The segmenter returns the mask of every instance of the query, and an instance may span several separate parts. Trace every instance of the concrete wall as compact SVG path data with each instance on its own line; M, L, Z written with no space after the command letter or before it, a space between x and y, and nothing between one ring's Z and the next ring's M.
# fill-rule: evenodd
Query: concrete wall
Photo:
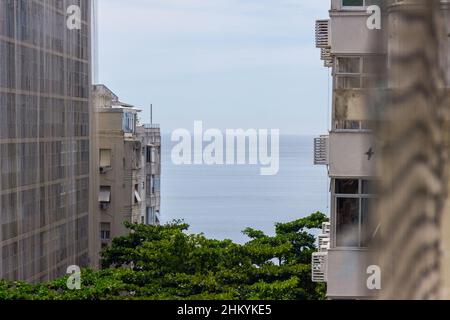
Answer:
M344 12L340 11L338 12L330 12L331 24L331 53L336 55L339 54L343 55L358 54L370 54L375 52L384 51L380 46L379 38L383 35L380 30L371 30L367 28L367 20L370 15L363 11L356 11Z
M328 279L327 288L327 296L331 299L365 299L372 298L379 293L377 290L369 290L367 284L367 280L369 276L367 273L367 268L376 263L370 251L363 249L356 249L332 249L328 251L328 266L327 275Z
M333 120L349 120L362 121L366 120L375 121L379 120L379 114L384 102L378 98L373 90L353 89L346 90L334 90L333 95Z
M329 175L332 177L370 177L375 175L375 162L378 155L375 146L372 134L370 133L358 132L331 132L329 141L330 155ZM374 153L369 161L369 156L366 154L371 148Z

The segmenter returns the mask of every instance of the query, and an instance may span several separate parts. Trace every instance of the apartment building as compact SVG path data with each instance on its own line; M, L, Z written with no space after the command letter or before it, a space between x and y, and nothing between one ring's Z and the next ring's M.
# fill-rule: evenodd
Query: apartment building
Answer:
M159 125L155 124L145 124L137 126L137 135L141 142L143 159L142 160L143 165L142 176L145 177L145 183L143 183L140 223L151 225L159 225L161 220L160 212L161 198L161 134Z
M332 0L328 19L316 21L316 46L321 49L321 57L326 67L330 68L333 81L331 128L329 134L315 139L314 164L327 166L330 179L331 204L329 248L313 255L313 281L327 282L327 294L330 299L370 299L380 297L416 297L411 290L400 296L401 281L411 285L407 268L401 273L395 272L406 263L410 265L410 253L422 250L429 240L438 238L440 233L430 234L430 226L417 225L406 230L416 230L425 240L415 242L416 247L409 250L406 241L412 233L402 233L407 225L421 220L414 215L436 215L440 206L436 195L417 204L414 209L395 211L396 206L406 207L419 197L415 188L423 182L421 197L427 197L431 179L437 181L445 176L439 159L445 159L442 155L433 153L446 148L437 138L445 135L442 124L435 114L443 114L443 110L437 111L440 100L431 95L442 96L439 90L423 82L428 81L432 84L448 81L448 41L449 19L442 23L442 30L437 30L438 20L448 16L448 1L433 1L437 12L431 13L432 2L420 0L385 1L365 0ZM376 266L385 271L384 279L399 280L394 289L383 295L379 287L369 286L367 281ZM423 175L412 164L423 156L430 159L430 172L441 172L442 176ZM407 135L398 129L409 125L431 133L428 140ZM378 5L381 21L379 28L369 28L368 21L377 11L367 9L372 5ZM423 253L422 263L429 268L436 265L440 253L427 254ZM428 101L412 93L420 87L425 88ZM415 185L397 182L422 175ZM425 112L420 117L415 113L428 108L429 119ZM438 74L443 74L445 79L436 79ZM420 67L426 58L427 68ZM416 145L415 149L405 150L410 145ZM412 16L416 18L413 32ZM436 257L430 262L426 259L431 256ZM397 167L404 160L404 167ZM436 34L430 34L435 27ZM410 197L405 196L410 191Z
M89 199L90 173L89 168L90 144L91 28L91 0L0 0L0 209L0 279L15 280L25 280L31 282L45 281L65 274L69 265L87 266L89 262ZM68 29L67 24L67 7L75 4L80 10L80 28Z
M378 152L372 130L376 124L378 103L373 92L385 86L382 76L386 63L383 35L380 30L372 30L367 27L367 21L370 15L367 11L367 6L380 3L380 1L356 0L331 0L329 19L316 21L316 46L321 49L321 57L326 67L331 69L333 84L332 91L332 110L331 129L328 135L323 135L315 140L315 164L327 166L330 179L331 209L329 239L328 249L315 255L315 268L313 274L320 272L325 274L321 277L315 276L315 281L327 281L327 294L330 299L372 298L377 292L368 290L366 283L368 266L373 264L370 244L377 235L377 224L370 223L371 209L376 198L376 161Z
M99 235L102 247L107 246L113 238L128 234L129 230L124 226L124 222L152 224L160 224L160 185L161 163L160 158L161 138L159 125L140 125L138 119L139 109L131 105L121 102L117 96L104 85L95 85L93 89L94 104L96 109L97 125L98 173L98 196L97 215L99 219Z

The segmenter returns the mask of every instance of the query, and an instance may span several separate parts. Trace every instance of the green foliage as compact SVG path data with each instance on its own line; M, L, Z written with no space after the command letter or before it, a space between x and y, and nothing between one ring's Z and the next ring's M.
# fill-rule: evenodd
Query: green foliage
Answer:
M33 285L20 282L12 282L0 281L0 299L5 300L23 299L32 300L105 300L123 299L224 300L277 300L324 299L324 285L311 283L311 254L316 250L315 239L309 230L320 228L322 223L327 220L326 216L318 212L307 217L288 223L276 224L275 235L271 236L257 230L247 229L243 232L251 239L246 244L240 245L228 240L223 241L208 239L201 234L187 234L189 226L180 220L163 226L127 225L131 232L128 236L114 239L110 247L102 252L102 270L96 271L87 269L82 272L82 290L69 290L66 285L67 277L43 284Z

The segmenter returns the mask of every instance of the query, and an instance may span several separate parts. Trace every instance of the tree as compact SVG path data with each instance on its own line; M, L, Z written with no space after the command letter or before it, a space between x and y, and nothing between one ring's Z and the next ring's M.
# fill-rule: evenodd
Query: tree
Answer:
M66 286L67 277L46 284L32 285L20 282L0 282L0 299L75 299L88 300L111 299L199 299L203 300L210 299L248 300L257 299L283 300L304 299L320 299L324 297L324 286L311 282L311 255L316 249L314 236L310 233L312 229L318 229L327 218L321 213L317 213L290 223L280 223L276 225L274 236L269 236L260 231L248 228L244 232L251 240L243 245L234 243L230 240L218 240L208 239L202 234L187 234L189 226L181 221L175 221L163 226L152 226L127 224L131 234L113 240L111 246L102 252L102 271L82 270L82 290L69 290Z

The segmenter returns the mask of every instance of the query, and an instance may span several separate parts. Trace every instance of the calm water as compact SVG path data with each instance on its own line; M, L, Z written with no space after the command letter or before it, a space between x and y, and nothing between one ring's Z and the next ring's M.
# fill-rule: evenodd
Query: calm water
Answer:
M183 219L191 225L190 232L203 232L207 237L219 239L231 239L237 242L244 242L248 239L240 232L247 227L255 228L273 235L275 223L291 221L307 215L316 211L328 212L327 204L328 180L325 167L313 166L313 137L307 136L281 136L280 141L280 170L277 176L259 176L259 166L176 166L172 164L170 155L171 149L174 145L169 136L163 136L162 165L162 205L161 210L163 223L175 219Z

